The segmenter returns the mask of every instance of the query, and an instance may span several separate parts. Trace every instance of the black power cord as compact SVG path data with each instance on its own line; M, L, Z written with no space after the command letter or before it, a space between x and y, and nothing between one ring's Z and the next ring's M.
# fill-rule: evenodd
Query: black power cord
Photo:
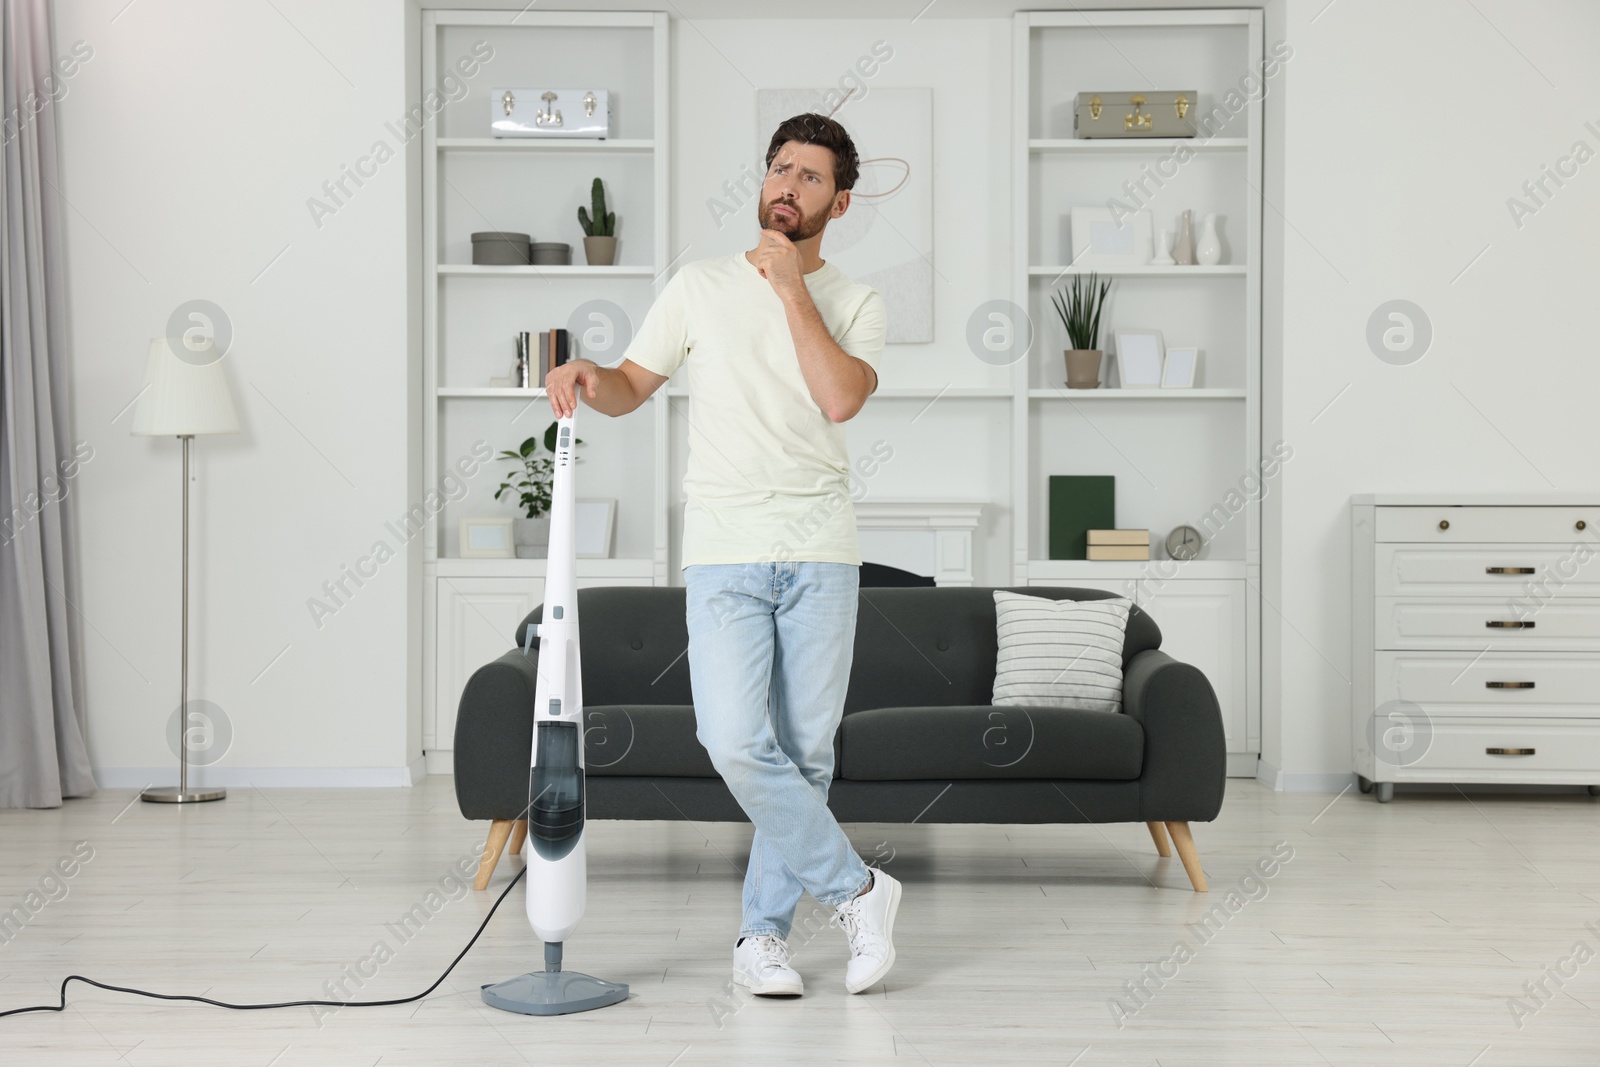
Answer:
M394 999L361 1001L305 1000L276 1003L256 1003L236 1004L200 996L163 994L129 987L114 986L79 975L69 975L61 984L59 1004L34 1006L0 1011L0 1018L32 1012L64 1012L66 1008L66 989L71 982L76 981L105 990L170 1001L189 1001L237 1010L259 1010L309 1006L350 1007L369 1007L399 1005L420 1000L438 988L472 948L507 895L528 870L525 866L511 881L492 907L471 939L435 982L425 990L413 996Z

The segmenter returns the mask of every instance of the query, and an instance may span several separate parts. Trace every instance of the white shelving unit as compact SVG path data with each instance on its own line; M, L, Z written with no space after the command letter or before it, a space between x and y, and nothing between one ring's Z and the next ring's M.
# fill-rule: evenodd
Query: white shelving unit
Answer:
M1196 88L1196 114L1205 116L1263 56L1262 14L1252 10L1026 11L1014 15L1014 114L1013 140L1014 300L1035 325L1033 348L1013 369L1012 580L1019 585L1096 587L1135 597L1163 629L1163 648L1207 672L1223 707L1231 775L1254 775L1260 747L1260 519L1258 506L1216 510L1246 474L1260 475L1262 118L1258 96L1194 139L1076 139L1071 116L1077 92ZM1115 280L1102 323L1103 383L1114 382L1114 330L1161 329L1168 346L1195 345L1202 350L1197 388L1066 390L1063 350L1070 347L1049 296L1065 280L1092 270ZM1048 559L1048 477L1066 474L1114 474L1117 526L1151 529L1153 556L1162 556L1166 532L1179 523L1216 528L1201 559L1128 563ZM1106 206L1113 196L1132 209L1151 209L1157 227L1171 231L1186 208L1196 228L1205 211L1218 213L1226 258L1216 266L1147 266L1119 269L1070 266L1069 219L1073 206ZM1157 183L1147 176L1182 144L1194 155Z
M480 40L494 52L465 83L468 93L443 109L423 129L422 251L423 331L423 485L446 499L423 536L423 744L429 773L451 773L455 713L470 672L508 649L515 626L543 597L546 560L459 558L456 531L461 517L512 514L515 509L492 495L514 465L493 458L469 478L457 473L487 445L495 456L542 432L551 419L544 389L493 387L489 378L513 373L515 333L564 326L587 300L609 300L639 323L665 282L668 269L669 146L668 16L663 12L568 12L435 10L424 12L421 82L412 98L421 99ZM668 413L666 391L658 391L644 409L620 420L579 414L579 495L618 501L614 558L578 560L579 586L668 584ZM614 139L553 141L488 137L493 87L596 85L610 89ZM528 231L534 240L572 243L575 263L569 266L488 266L471 264L470 232L484 230ZM618 265L586 266L576 208L589 202L590 181L603 178L610 208L618 213ZM623 354L587 352L577 351L608 364Z

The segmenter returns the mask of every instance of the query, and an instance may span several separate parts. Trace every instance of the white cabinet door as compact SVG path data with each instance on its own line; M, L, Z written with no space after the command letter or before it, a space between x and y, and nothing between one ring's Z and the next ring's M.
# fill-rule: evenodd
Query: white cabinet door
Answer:
M1162 633L1162 650L1176 659L1197 666L1211 682L1221 708L1228 752L1248 751L1248 708L1246 678L1246 584L1243 580L1203 579L1141 582L1140 606L1154 618Z
M461 694L473 672L512 648L517 625L543 600L544 579L540 577L441 577L437 579L437 639L434 750L452 750L456 716Z
M1154 618L1162 633L1161 651L1202 671L1214 688L1222 714L1228 753L1250 752L1246 668L1247 582L1233 579L1177 579L1166 581L1147 579L1139 581L1136 602ZM1128 581L1116 579L1035 580L1029 585L1098 588L1126 597Z

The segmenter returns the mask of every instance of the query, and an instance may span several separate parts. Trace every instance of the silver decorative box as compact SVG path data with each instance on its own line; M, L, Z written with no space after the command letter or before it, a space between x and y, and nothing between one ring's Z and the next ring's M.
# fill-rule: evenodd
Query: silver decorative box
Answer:
M567 138L607 139L610 132L610 111L608 89L492 88L490 94L492 136L497 137Z

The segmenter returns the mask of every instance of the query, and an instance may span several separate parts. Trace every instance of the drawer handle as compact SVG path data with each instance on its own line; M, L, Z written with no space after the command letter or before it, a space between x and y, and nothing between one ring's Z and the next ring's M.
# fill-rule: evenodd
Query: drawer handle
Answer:
M1485 681L1486 688L1495 689L1531 689L1535 688L1535 682L1529 681L1507 682L1509 681Z
M1530 629L1535 627L1535 622L1531 620L1490 620L1485 623L1487 628L1516 629Z
M1534 755L1536 750L1531 748L1486 747L1486 754L1497 755L1524 756L1529 756Z
M1440 520L1438 526L1439 530L1448 530L1450 525L1449 520Z
M1531 567L1514 567L1488 566L1485 573L1492 574L1531 574L1535 573L1535 568Z

